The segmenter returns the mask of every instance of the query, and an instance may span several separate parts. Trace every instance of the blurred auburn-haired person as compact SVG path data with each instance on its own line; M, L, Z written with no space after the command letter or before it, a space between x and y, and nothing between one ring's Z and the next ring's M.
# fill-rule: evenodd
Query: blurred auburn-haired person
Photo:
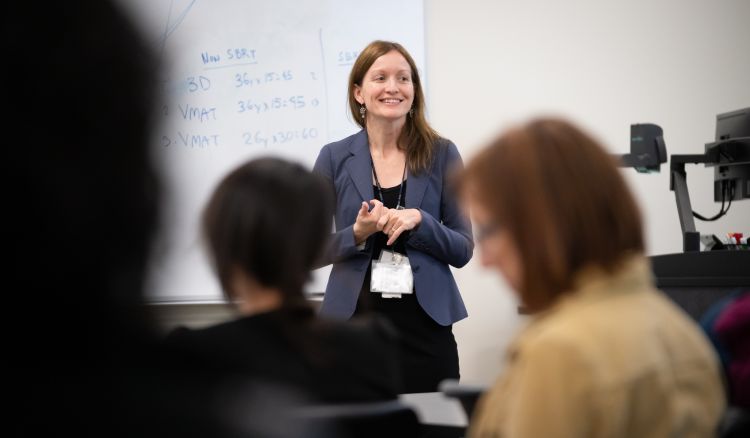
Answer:
M645 252L640 212L613 160L599 143L570 123L556 119L537 119L505 132L471 160L460 179L462 193L475 221L482 264L500 272L530 315L530 321L508 348L504 373L481 400L471 422L470 437L616 437L713 436L725 405L717 359L697 325L655 288Z

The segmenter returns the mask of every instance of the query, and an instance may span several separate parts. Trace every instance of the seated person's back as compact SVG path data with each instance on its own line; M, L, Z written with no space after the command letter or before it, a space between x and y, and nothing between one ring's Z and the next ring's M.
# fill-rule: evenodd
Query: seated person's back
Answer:
M245 317L199 330L180 328L169 334L168 343L179 356L201 368L221 376L256 379L300 390L314 401L334 403L341 402L385 400L395 398L399 391L397 360L394 352L396 334L386 321L375 319L364 319L345 322L318 319L310 309L280 309Z
M167 337L167 344L188 369L211 373L224 379L256 380L293 388L312 401L323 402L369 401L394 399L400 390L396 351L396 334L386 321L364 319L346 323L319 319L304 297L303 287L310 277L310 271L322 252L331 229L332 199L323 181L302 167L279 159L266 158L252 161L238 168L225 177L213 194L203 214L202 229L210 257L226 298L235 305L240 315L238 319L198 330L178 328Z
M544 315L537 316L518 337L508 351L508 367L495 388L484 400L479 422L511 422L521 430L533 432L519 436L543 436L536 433L557 430L557 436L637 437L688 436L711 436L724 404L716 362L707 342L700 334L691 320L651 286L650 270L645 258L633 257L614 274L588 275L570 295L564 297Z

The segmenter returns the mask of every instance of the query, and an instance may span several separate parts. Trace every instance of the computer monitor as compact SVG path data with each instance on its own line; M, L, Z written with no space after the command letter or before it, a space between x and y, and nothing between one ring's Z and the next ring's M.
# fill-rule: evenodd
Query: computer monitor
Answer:
M704 221L714 221L724 216L729 210L733 200L750 199L750 107L717 115L716 134L716 141L705 145L705 152L701 154L670 155L670 190L674 191L683 238L683 247L686 252L700 250L700 235L695 226L694 217ZM720 211L712 216L703 216L693 211L689 197L686 179L687 177L685 165L703 163L708 167L715 167L714 180L714 200L721 203Z
M750 108L745 108L743 109L720 114L717 115L716 131L716 142L731 139L745 138L750 137Z
M734 200L750 199L750 108L742 109L717 115L716 124L716 141L705 145L705 153L710 161L705 165L715 167L714 174L714 201L719 202Z

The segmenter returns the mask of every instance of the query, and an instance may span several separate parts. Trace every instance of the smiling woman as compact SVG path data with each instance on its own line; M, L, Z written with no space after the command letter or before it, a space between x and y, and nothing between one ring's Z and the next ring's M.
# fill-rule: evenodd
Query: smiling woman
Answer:
M414 98L414 87L411 80L411 71L409 63L398 51L394 50L376 59L361 82L354 90L354 98L360 105L361 115L366 121L365 112L369 107L370 115L385 118L399 119L405 115L411 108Z
M366 47L359 56L352 69L349 79L348 90L350 111L356 122L364 129L368 123L378 123L378 117L382 116L393 121L403 149L408 154L412 172L425 170L431 158L433 143L438 139L438 135L428 124L425 117L425 100L416 65L409 53L400 44L383 41L375 41ZM408 113L409 123L405 117Z
M381 313L396 326L401 336L400 354L405 385L401 392L435 392L441 380L459 378L457 348L451 324L466 317L467 313L449 266L463 267L472 257L473 245L470 225L458 205L447 177L453 166L461 166L461 158L455 145L437 134L426 121L424 95L415 63L407 51L398 43L375 40L361 52L353 66L349 79L348 95L351 114L362 129L359 133L323 147L315 164L315 171L327 178L336 196L335 230L324 263L333 265L321 311L325 315L346 319L369 312Z

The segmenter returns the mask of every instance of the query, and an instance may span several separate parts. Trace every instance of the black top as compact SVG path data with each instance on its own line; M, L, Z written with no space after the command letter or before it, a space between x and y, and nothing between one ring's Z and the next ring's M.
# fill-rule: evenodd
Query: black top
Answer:
M451 326L442 326L436 323L423 309L416 299L416 293L404 294L399 298L382 298L381 293L370 293L371 265L369 265L360 292L355 315L376 314L385 318L398 330L399 336L400 375L403 379L402 393L429 392L438 391L438 384L445 379L456 379L460 378L459 371L457 349ZM392 247L386 247L388 236L379 231L372 236L372 260L378 259L382 250L387 248L406 255L406 242L411 231L406 231L401 234ZM402 193L401 205L405 205L406 180L403 185L382 189L382 203L389 208L396 208L399 193ZM379 200L378 187L374 184L373 189L375 198Z
M372 259L378 259L382 249L394 250L402 254L406 254L405 243L409 239L410 229L403 232L390 248L386 246L388 236L381 232L377 232L373 237L373 246ZM381 192L383 205L388 208L396 208L400 192L402 194L401 205L405 205L406 180L401 185L389 188L383 188ZM379 190L377 186L373 184L373 190L376 196Z
M332 402L372 401L394 399L399 392L401 383L398 368L395 331L387 322L377 318L369 318L348 322L322 320L309 313L300 314L300 310L279 310L250 316L199 330L180 328L172 332L167 339L168 345L197 367L230 380L235 376L242 379L253 378L295 388L315 401Z

